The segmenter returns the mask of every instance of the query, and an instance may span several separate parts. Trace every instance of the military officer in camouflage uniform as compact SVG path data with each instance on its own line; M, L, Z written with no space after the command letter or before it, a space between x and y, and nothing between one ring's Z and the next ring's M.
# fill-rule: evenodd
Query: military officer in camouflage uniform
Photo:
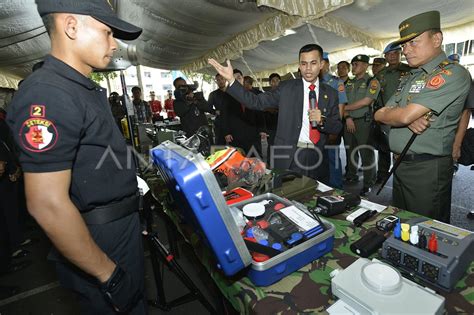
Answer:
M412 17L399 24L400 38L393 45L402 44L403 53L411 67L416 68L403 78L397 91L384 108L376 112L375 119L380 122L392 126L389 138L390 147L395 156L401 152L414 132L417 136L394 175L393 192L394 206L449 223L450 218L453 160L451 155L456 128L470 87L470 76L466 69L448 60L441 48L443 37L440 27L440 12L430 11ZM427 113L432 113L432 119L427 119Z
M372 105L380 92L380 85L377 79L371 77L366 73L369 63L369 57L366 55L357 55L351 60L352 70L355 77L347 82L346 87L346 92L348 103L344 109L344 116L346 123L346 127L344 131L344 139L345 145L349 147L346 151L347 160L346 177L347 182L358 181L357 170L359 160L358 155L360 152L364 177L364 183L363 188L360 194L363 196L370 192L371 188L375 183L375 153L370 139L372 118Z
M399 45L393 46L391 42L384 50L384 56L388 63L388 66L381 70L376 76L381 86L380 93L374 106L374 111L375 111L384 106L390 98L395 92L400 82L400 78L408 74L411 69L407 64L401 62L401 48ZM388 138L386 134L389 131L383 126L378 125L374 130L374 140L378 153L377 183L381 183L385 179L388 174L390 167L390 158L391 154L388 144Z

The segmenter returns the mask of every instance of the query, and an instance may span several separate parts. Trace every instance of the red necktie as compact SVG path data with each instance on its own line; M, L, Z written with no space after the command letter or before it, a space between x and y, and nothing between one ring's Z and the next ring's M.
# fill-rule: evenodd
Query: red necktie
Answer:
M309 122L309 137L311 141L313 144L317 144L320 138L320 133L317 129L312 127L311 122ZM310 91L310 95L312 91L315 95L315 92L314 91L316 86L313 84L312 83L309 87ZM315 98L315 107L317 110L318 106L318 102L316 96ZM311 106L311 99L310 97L309 104L309 108L312 109Z

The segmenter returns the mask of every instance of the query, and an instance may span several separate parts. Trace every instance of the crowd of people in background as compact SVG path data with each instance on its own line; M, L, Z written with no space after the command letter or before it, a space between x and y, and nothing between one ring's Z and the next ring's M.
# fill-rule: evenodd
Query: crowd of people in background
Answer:
M332 187L343 189L343 182L352 183L359 181L358 171L363 170L363 187L360 194L367 195L375 184L380 184L388 174L392 161L392 156L388 143L386 126L374 122L373 117L375 111L384 106L395 93L401 79L409 73L412 68L402 61L402 47L389 45L384 49L382 57L374 57L371 63L369 56L361 54L354 56L350 62L343 60L337 63L334 75L330 71L329 53L323 53L322 64L319 74L320 80L338 91L338 105L340 117L344 124L342 131L336 135L329 135L327 145L334 147L327 152L330 170L328 184ZM150 92L148 101L142 100L142 92L139 86L132 87L132 101L136 120L140 123L149 123L179 117L182 129L189 138L202 126L207 126L211 121L206 118L210 113L213 118L213 135L212 144L217 145L228 145L240 148L244 153L257 155L268 163L275 138L278 121L278 108L269 107L263 110L256 110L248 107L225 92L228 86L225 79L218 72L213 79L218 88L211 92L207 100L181 77L175 79L173 83L175 91L168 90L164 105L156 98L154 90ZM233 68L234 78L247 90L256 95L277 90L283 78L277 73L272 73L268 78L268 85L262 88L255 88L255 79L248 75L244 76L241 70ZM112 112L118 126L122 128L121 121L125 116L126 110L117 92L111 92L109 99ZM453 150L453 157L455 161L459 158L460 144L470 118L470 111L465 109ZM344 143L346 160L355 162L347 163L344 171L341 164L339 145ZM459 56L455 54L448 57L455 62L459 63ZM300 69L292 75L301 77ZM456 161L454 167L454 175L457 170ZM376 149L378 158L374 158Z

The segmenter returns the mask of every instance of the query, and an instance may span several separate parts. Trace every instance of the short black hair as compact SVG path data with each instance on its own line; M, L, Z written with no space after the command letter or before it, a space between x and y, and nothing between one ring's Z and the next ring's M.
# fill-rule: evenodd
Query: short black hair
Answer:
M186 80L182 77L178 77L173 81L173 85L176 89L177 88L176 83L181 80L184 81Z
M269 80L270 81L275 77L277 77L281 82L281 76L277 73L272 73L271 75L270 73Z
M341 64L347 64L345 65L349 68L347 69L350 69L350 63L344 60L342 61L341 61L336 65L339 66Z
M308 52L315 51L315 50L319 52L321 60L323 56L323 51L322 47L316 44L307 44L300 49L299 54L299 60L302 53L306 53Z
M215 78L218 78L216 77L221 76L220 73L216 73Z
M54 20L54 13L50 13L43 16L42 15L42 20L46 30L49 36L51 36L51 34L54 30L55 29Z
M233 72L234 74L238 73L243 76L243 73L238 69L234 69Z
M141 92L141 88L139 86L135 86L131 89L132 93L137 90Z

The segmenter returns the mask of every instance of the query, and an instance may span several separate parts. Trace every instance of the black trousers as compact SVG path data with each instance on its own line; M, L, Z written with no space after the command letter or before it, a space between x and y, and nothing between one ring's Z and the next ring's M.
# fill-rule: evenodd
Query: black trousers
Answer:
M121 219L101 225L88 225L89 229L92 236L98 245L111 259L122 267L126 272L130 274L141 287L144 293L144 257L140 225L138 213L135 213ZM77 295L81 308L81 314L95 314L100 315L113 314L117 314L114 310L111 305L107 303L97 285L96 279L82 271L66 261L54 250L50 255L50 259L55 260L57 274L61 285L74 291ZM143 298L129 314L138 315L147 314L148 308L146 298Z
M1 228L0 236L2 244L8 248L3 249L11 254L14 251L19 248L20 243L24 240L23 222L20 221L25 218L20 218L18 203L19 200L18 195L18 183L9 181L8 176L3 176L0 180L0 215L5 226Z
M321 149L317 148L297 148L292 162L289 168L298 172L301 174L319 181L325 184L329 184L329 163L328 156L326 150Z
M8 234L7 223L5 219L3 205L0 199L0 274L8 269L11 259L11 252L9 244L9 239Z

